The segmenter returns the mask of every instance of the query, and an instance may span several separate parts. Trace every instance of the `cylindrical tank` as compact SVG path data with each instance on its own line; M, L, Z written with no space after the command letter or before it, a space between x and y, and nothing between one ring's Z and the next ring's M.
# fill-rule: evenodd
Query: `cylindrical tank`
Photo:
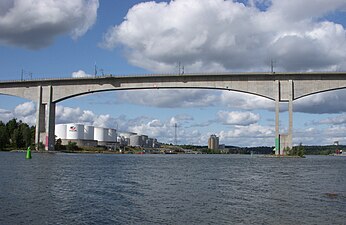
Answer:
M125 145L128 146L130 145L130 138L125 138Z
M108 129L108 141L112 142L116 142L117 141L117 137L116 130L114 129Z
M151 148L155 147L153 146L154 144L154 139L152 138L148 138L147 143L147 147Z
M66 137L67 125L65 124L58 124L56 125L55 126L55 134L57 137L57 139L66 139Z
M94 138L94 127L89 125L88 126L84 126L84 139L87 140L93 140Z
M139 135L134 135L130 136L130 146L142 146L142 137Z
M94 140L101 141L107 141L108 137L107 139L108 133L108 129L103 128L99 127L95 127L94 130Z
M71 140L71 139L73 140L84 139L84 125L80 124L76 124L72 123L71 124L67 124L66 139Z
M141 146L144 147L148 147L147 144L148 136L146 135L141 135L142 141L141 142Z
M135 135L138 133L128 132L119 132L119 136L126 138L130 138L130 136Z

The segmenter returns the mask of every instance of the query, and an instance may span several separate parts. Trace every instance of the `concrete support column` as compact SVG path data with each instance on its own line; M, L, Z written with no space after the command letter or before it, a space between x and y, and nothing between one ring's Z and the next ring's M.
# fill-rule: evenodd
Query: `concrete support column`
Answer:
M277 81L275 81L276 89L275 108L275 154L278 155L280 154L280 141L279 126L279 122L280 104L279 106L280 100L280 83L277 79Z
M289 80L289 94L288 107L289 119L288 136L288 147L291 148L292 148L293 130L293 96L293 81L291 80Z
M45 106L46 105L42 104L42 88L40 85L38 88L38 89L37 109L36 110L36 123L35 136L35 140L36 150L39 150L39 146L41 141L40 134L45 131Z
M49 100L47 104L46 124L46 144L45 149L47 150L54 151L55 139L55 110L56 104L52 102L53 92L53 88L51 85L49 88Z

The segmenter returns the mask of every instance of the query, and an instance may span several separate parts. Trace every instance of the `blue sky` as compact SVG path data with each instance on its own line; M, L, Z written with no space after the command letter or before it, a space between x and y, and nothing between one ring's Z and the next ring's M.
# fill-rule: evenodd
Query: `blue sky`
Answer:
M280 72L323 71L346 71L346 4L344 0L294 0L290 1L268 0L229 1L217 0L136 1L106 0L61 0L57 1L35 0L3 0L0 4L0 80L20 80L23 69L23 79L51 78L94 75L95 63L97 67L97 75L107 74L122 75L178 72L178 63L184 64L185 72L226 72L270 71L270 60L275 59L275 70ZM101 93L69 99L58 104L56 123L76 122L116 128L148 135L168 143L174 141L174 123L178 124L178 143L206 145L209 134L217 134L222 144L246 146L274 145L274 103L266 99L241 93L193 89L195 90L167 90L125 91ZM342 90L302 98L294 103L294 144L331 144L336 140L345 145L346 117L346 91ZM35 120L35 103L15 97L0 95L0 120L6 121L14 117L33 124ZM283 103L281 117L281 133L286 132L288 117Z

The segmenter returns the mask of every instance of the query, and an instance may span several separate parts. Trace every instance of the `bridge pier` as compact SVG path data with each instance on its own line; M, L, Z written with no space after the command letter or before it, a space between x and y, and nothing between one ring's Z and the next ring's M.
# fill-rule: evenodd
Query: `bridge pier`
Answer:
M280 155L280 139L279 126L279 122L280 104L280 84L278 80L276 82L276 89L275 106L275 155Z
M35 140L36 150L39 150L40 142L40 136L41 132L44 132L45 107L42 103L42 86L38 86L38 97L37 101L36 118L36 123L35 136Z
M288 107L289 119L288 136L288 147L291 149L293 145L292 141L293 137L293 97L294 99L293 92L294 94L293 85L293 81L291 80L289 80L289 92Z
M55 113L56 103L52 102L53 91L53 87L49 85L47 103L43 103L43 90L41 86L39 86L38 89L37 110L36 115L36 129L35 138L36 150L38 150L41 142L45 145L45 150L54 150L55 142Z
M275 154L278 155L284 155L286 154L284 150L287 147L291 149L293 145L293 106L294 94L293 96L294 90L293 81L288 79L288 83L282 83L278 80L276 80L276 89L277 93L275 99ZM282 138L281 138L279 126L280 101L281 102L287 102L288 104L288 115L289 119L288 126L288 131L287 135L283 135L286 137ZM285 143L281 143L283 138L284 140L285 138Z

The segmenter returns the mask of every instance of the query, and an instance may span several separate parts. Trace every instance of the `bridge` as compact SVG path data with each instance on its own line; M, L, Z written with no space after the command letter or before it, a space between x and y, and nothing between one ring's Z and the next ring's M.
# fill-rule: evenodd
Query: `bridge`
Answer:
M293 101L300 98L317 93L346 88L346 72L315 72L311 73L218 73L180 74L162 75L164 74L133 76L115 76L109 75L100 77L78 78L50 79L17 81L0 81L0 94L16 96L31 100L37 102L36 127L36 131L35 142L37 147L42 139L46 150L54 150L55 136L55 111L56 103L72 97L98 92L122 90L147 89L193 88L204 89L215 89L233 91L246 93L264 97L275 101L275 142L276 154L284 154L283 146L280 147L279 120L279 102L288 102L289 121L287 139L287 147L292 147L293 115Z

